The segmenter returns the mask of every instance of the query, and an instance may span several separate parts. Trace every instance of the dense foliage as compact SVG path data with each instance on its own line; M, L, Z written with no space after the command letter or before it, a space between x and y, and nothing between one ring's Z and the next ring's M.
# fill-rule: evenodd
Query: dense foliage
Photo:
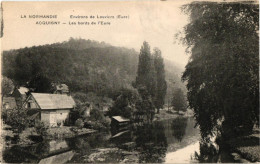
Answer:
M162 109L165 102L165 98L167 89L167 83L165 79L165 74L164 61L161 55L161 51L157 48L154 49L154 55L153 53L154 58L154 62L156 82L156 94L154 104L157 109L157 113L159 113L159 110L161 107Z
M109 114L110 116L117 115L123 116L132 120L140 120L141 117L147 121L152 121L155 114L155 109L156 107L159 113L159 108L163 108L167 87L165 76L164 64L163 59L161 55L161 51L157 48L154 49L154 54L151 54L149 45L145 40L140 50L138 67L137 72L136 80L132 85L137 89L122 89L119 95L116 96L115 101L112 108L110 109Z
M134 113L136 110L136 103L140 97L137 91L133 89L121 89L119 93L115 95L114 100L113 106L110 109L108 114L111 116L115 116L117 115L122 116L126 118L133 119L134 115Z
M8 96L13 90L14 89L14 85L11 79L7 78L8 77L3 76L1 80L2 80L1 83L2 98L4 96Z
M148 43L146 42L144 42L140 50L139 58L138 67L135 85L137 88L140 87L145 87L152 98L154 101L156 97L156 77L154 65L153 57L150 51L150 47Z
M44 122L38 121L36 121L35 126L36 133L41 136L42 136L42 137L47 135L48 134L47 129L48 131L49 126L47 126Z
M180 88L176 89L175 89L173 93L172 104L172 105L174 109L175 110L179 112L180 111L186 111L188 106L187 103L187 101L183 92Z
M187 4L183 8L184 12L190 15L190 23L184 28L185 36L183 40L191 54L190 60L183 75L183 80L187 82L189 106L194 109L197 123L201 129L201 133L203 138L213 134L214 130L219 126L223 135L237 135L237 131L243 130L250 132L253 126L259 119L259 70L258 66L259 62L259 6L250 2L246 3L216 3L203 2Z
M38 88L41 92L39 85L46 82L46 92L48 92L49 87L49 83L64 83L68 85L72 93L79 92L86 94L92 92L98 95L103 95L111 98L116 93L122 88L132 88L132 83L135 79L138 65L138 54L135 50L119 47L115 47L102 42L97 42L92 40L76 39L71 38L69 41L47 45L24 48L16 50L4 51L2 59L3 63L3 70L2 74L12 80L15 85L30 85L27 87ZM165 61L165 66L166 70L165 74L167 83L170 89L167 92L167 96L171 96L170 94L173 87L172 81L176 81L179 88L184 86L178 76L182 70L175 64L169 61Z
M26 110L23 110L15 108L16 109L12 109L4 110L2 113L2 118L4 123L11 126L13 131L16 132L20 133L28 127L29 127L30 123L30 121L28 117L27 112Z
M151 105L149 105L151 111L152 111L154 107L158 109L158 113L160 108L163 108L167 87L165 76L164 64L163 59L161 55L161 51L157 48L154 49L154 53L152 54L151 54L149 45L145 40L140 50L138 67L136 79L134 85L138 90L143 100L147 101L147 100L151 99ZM145 93L147 92L148 94ZM148 97L150 96L151 98Z
M131 79L134 78L137 66L137 55L135 51L130 49L108 46L93 46L96 45L102 45L102 43L98 43L94 41L84 40L73 40L59 44L46 45L3 52L3 74L14 81L17 85L25 85L29 82L34 81L33 86L38 83L40 78L45 77L44 78L56 83L61 82L67 84L72 92L78 91L85 92L93 92L99 94L109 94L113 91L123 87L128 87L131 83Z

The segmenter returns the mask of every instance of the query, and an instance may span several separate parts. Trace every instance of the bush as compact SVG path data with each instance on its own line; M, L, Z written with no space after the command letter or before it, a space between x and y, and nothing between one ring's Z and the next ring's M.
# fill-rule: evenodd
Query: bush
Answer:
M84 124L83 120L79 118L79 119L76 120L75 125L75 126L79 128L83 128Z
M29 127L30 121L28 118L27 111L23 109L10 109L3 114L4 119L5 119L4 121L6 124L11 126L13 131L18 131L16 132L21 133L25 128Z
M103 112L98 109L95 108L91 110L90 113L90 119L95 121L99 121L104 119L104 116Z
M42 136L46 136L48 134L47 131L49 127L43 122L39 121L37 121L35 125L35 129L37 133L38 134Z
M97 109L93 109L90 113L90 117L86 118L84 121L84 127L93 129L98 130L104 130L109 129L110 125L110 119L105 117L102 111L101 111Z

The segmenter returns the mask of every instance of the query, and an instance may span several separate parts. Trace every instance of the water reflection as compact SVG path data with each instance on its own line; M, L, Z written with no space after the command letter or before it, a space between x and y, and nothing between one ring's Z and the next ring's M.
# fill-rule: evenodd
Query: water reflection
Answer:
M69 146L68 145L67 141L63 140L53 140L49 141L47 140L31 146L22 147L17 145L16 145L3 151L3 158L5 162L12 163L19 163L23 162L34 163L38 163L42 161L44 158L47 162L48 160L55 161L60 161L57 159L61 158L62 154L66 153L71 150ZM63 161L70 160L69 158L63 158L62 157ZM65 157L70 157L67 155L65 155ZM74 153L69 153L72 154Z
M156 163L163 162L167 149L168 143L167 145L167 140L164 131L165 130L163 125L162 122L156 122L152 124L146 124L142 126L138 126L135 131L136 140L135 138L136 146L137 148L140 152L139 162L154 163Z
M187 125L188 118L184 117L179 117L177 118L173 120L172 119L171 125L172 131L172 135L180 142L181 142L185 134L185 132Z
M178 118L169 120L155 122L151 124L144 124L113 133L113 136L109 133L97 133L89 135L77 137L69 139L60 140L44 141L34 145L26 147L14 146L10 148L6 148L3 152L3 161L10 163L19 163L23 162L30 163L55 163L59 160L63 163L67 162L72 163L84 163L103 162L101 163L111 162L115 163L125 161L126 158L136 159L134 161L128 160L133 163L139 162L154 163L168 162L166 161L171 153L175 153L180 150L199 141L199 134L198 129L194 129L194 119ZM189 158L190 154L184 154Z

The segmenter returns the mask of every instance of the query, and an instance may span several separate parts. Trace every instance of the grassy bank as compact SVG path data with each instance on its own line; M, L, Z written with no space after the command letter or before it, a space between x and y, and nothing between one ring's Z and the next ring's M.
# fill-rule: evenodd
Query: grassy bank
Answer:
M155 115L154 120L156 121L163 120L172 119L176 118L180 116L187 117L192 117L193 115L192 111L190 110L189 109L186 113L182 114L178 114L178 112L173 110L168 111L167 109L162 109L164 110L160 110L159 115L157 112Z
M65 138L70 138L81 135L92 133L96 132L96 130L84 128L70 127L65 126L61 127L51 128L47 129L47 134L43 137L38 134L37 133L35 129L36 128L26 128L22 133L18 134L15 133L11 130L2 130L2 139L5 145L6 146L10 146L18 144L24 146L32 144L36 142L38 142L44 139L48 139Z
M175 118L179 115L178 114L166 111L167 110L162 110L158 113L156 113L154 119L157 121L161 120L165 120Z
M251 162L259 162L260 160L260 147L259 142L260 144L260 138L259 129L256 129L253 134L248 136L245 136L234 138L227 142L228 143L230 147L232 152L238 153L241 157L246 159L250 161Z

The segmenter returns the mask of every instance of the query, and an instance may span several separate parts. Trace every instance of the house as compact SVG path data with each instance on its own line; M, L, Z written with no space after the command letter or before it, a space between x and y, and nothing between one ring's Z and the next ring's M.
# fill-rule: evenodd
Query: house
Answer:
M27 94L29 91L29 89L25 87L15 87L12 93L12 96L15 98L17 106L20 107L21 107L23 103L26 99L27 98Z
M69 94L69 89L67 85L65 84L58 84L54 85L54 90L55 88L54 93L55 94Z
M63 126L66 120L69 120L69 114L71 110L75 107L75 102L72 97L65 94L56 94L36 93L31 93L31 94L26 100L23 105L23 109L24 108L29 110L38 111L39 115L39 119L47 125L51 127L62 126Z
M2 105L3 108L1 109L13 109L17 107L16 102L14 97L3 97L3 102L2 103L3 107Z

